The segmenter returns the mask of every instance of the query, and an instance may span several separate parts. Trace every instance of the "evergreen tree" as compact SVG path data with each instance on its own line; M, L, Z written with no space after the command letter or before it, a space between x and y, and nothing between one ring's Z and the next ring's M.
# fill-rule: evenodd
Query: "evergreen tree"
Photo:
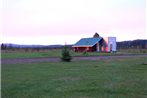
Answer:
M8 47L6 45L2 43L1 45L1 49L4 50Z
M62 51L62 59L61 57L62 61L70 62L72 58L69 52L69 50L65 45Z

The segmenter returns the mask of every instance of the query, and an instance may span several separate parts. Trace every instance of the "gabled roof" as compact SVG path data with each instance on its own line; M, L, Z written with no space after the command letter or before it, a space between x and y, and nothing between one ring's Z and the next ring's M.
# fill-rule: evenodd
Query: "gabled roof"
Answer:
M103 38L101 37L97 37L99 38L83 38L78 41L74 46L73 44L73 47L86 46L93 46Z

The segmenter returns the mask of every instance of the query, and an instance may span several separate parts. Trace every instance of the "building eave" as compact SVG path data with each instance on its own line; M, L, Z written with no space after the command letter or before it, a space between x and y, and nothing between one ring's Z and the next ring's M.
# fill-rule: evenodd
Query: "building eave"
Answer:
M81 45L77 46L71 46L74 47L93 47L93 45L86 45L88 46L84 45Z

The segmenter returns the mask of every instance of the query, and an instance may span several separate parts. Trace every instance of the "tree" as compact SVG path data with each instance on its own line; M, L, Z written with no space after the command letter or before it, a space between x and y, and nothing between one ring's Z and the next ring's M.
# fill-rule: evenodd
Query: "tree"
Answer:
M62 51L62 58L61 56L62 61L70 62L72 58L69 52L69 50L65 45Z
M1 49L4 50L8 47L6 45L2 43L1 45Z

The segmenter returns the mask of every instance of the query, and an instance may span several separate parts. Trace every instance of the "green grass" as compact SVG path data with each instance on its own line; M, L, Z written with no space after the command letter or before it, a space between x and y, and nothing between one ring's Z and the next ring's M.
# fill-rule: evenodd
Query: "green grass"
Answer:
M42 57L61 57L61 51L63 50L59 49L55 49L43 50L38 51L40 52L34 51L32 51L30 50L26 52L20 49L20 50L18 49L16 50L5 50L8 52L5 52L5 51L1 53L1 57L4 58L27 58ZM145 49L121 49L119 50L115 53L108 53L92 52L88 52L85 54L82 52L75 52L71 50L70 51L71 56L97 56L101 55L106 56L116 55L123 54L143 54L147 53L147 50Z
M61 57L61 51L63 50L59 49L53 49L55 50L50 50L43 52L24 52L18 51L6 52L2 52L1 55L2 58L27 58L42 57ZM123 52L111 53L106 53L92 52L88 52L85 54L82 52L75 52L71 50L70 51L71 56L99 56L103 55L104 56L108 56L122 54L131 54L128 52L124 53L124 50Z
M147 53L147 49L133 49L127 48L129 49L120 49L117 51L121 53L132 54L130 53L140 54Z
M72 62L48 63L44 62L44 63L19 64L2 65L2 69L1 71L2 74L2 78L1 82L2 82L1 88L2 86L1 92L2 90L2 98L147 98L147 65L142 63L147 62L147 57L133 57L135 58L127 59L129 58L123 59L108 60L94 61L80 61Z
M4 58L27 58L42 57L61 57L61 51L63 50L59 49L58 50L54 49L56 50L48 50L48 52L22 52L18 51L14 52L15 51L6 53L2 52L4 53L1 53L1 57ZM92 52L88 52L85 54L82 53L84 52L75 52L71 50L70 51L71 56L94 56L103 55L108 56L117 54L115 53L106 53Z
M1 57L4 58L27 58L40 57L61 57L61 50L50 50L47 52L19 52L21 51L16 52L12 52L8 53L10 52L6 53L1 53Z

